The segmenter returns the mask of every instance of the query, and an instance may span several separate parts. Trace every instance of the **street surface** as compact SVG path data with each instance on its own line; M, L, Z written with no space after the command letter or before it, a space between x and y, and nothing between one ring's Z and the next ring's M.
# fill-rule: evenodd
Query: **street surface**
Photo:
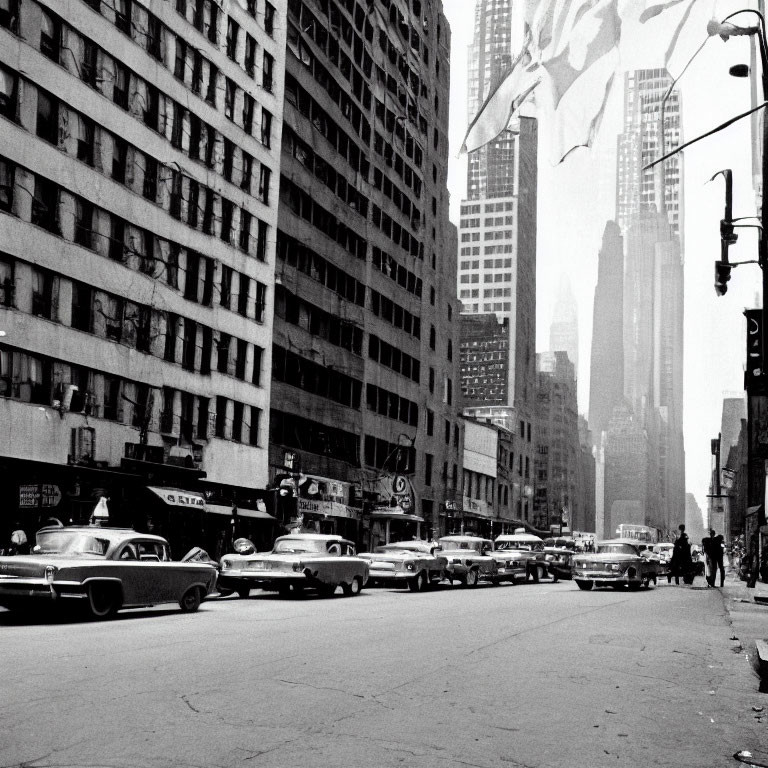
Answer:
M752 710L768 703L743 653L735 653L721 591L668 586L634 593L599 590L584 593L568 582L463 589L441 586L437 591L418 594L384 589L366 590L358 597L283 599L256 590L248 600L230 598L207 601L197 614L184 615L174 606L124 612L108 622L36 621L0 613L0 651L2 663L0 766L117 768L214 767L313 768L498 766L540 768L686 766L709 768L738 765L732 754L748 749L757 761L768 763L768 716Z

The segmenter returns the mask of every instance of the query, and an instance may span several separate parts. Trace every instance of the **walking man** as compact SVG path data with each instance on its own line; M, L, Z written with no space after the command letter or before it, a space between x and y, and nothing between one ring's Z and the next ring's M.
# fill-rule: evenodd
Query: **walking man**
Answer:
M715 587L715 582L718 568L720 573L720 587L724 587L724 577L725 575L723 557L724 557L724 541L722 535L716 535L715 530L710 528L709 535L702 540L702 546L706 557L707 573L707 582L709 587Z

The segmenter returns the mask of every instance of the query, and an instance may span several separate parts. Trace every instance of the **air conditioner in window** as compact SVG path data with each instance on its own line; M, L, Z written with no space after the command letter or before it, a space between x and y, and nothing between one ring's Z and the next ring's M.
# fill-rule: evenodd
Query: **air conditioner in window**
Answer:
M79 390L78 386L71 384L58 384L55 389L53 398L51 403L52 407L58 409L62 415L72 409L72 404L76 394Z

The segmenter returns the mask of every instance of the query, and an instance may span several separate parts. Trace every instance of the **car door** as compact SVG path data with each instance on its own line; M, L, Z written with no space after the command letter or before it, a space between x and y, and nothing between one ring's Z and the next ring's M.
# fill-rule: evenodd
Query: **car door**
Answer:
M160 542L149 540L136 540L136 544L139 560L140 573L141 603L158 603L178 600L180 596L177 584L180 574L178 570L179 565L170 561L166 546Z

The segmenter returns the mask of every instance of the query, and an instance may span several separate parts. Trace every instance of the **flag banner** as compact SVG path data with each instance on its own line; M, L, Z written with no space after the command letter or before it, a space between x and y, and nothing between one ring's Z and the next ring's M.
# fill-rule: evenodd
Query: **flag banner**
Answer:
M519 107L535 88L549 94L552 110L552 152L554 163L560 162L576 147L590 145L599 127L617 71L624 69L668 66L679 48L683 30L697 25L690 23L693 9L708 5L700 0L542 0L526 0L523 12L526 34L522 49L515 62L486 100L469 126L461 152L471 152L493 140L505 129ZM697 38L695 32L685 37L700 42L707 36L703 26ZM633 58L642 52L643 64L635 64Z

